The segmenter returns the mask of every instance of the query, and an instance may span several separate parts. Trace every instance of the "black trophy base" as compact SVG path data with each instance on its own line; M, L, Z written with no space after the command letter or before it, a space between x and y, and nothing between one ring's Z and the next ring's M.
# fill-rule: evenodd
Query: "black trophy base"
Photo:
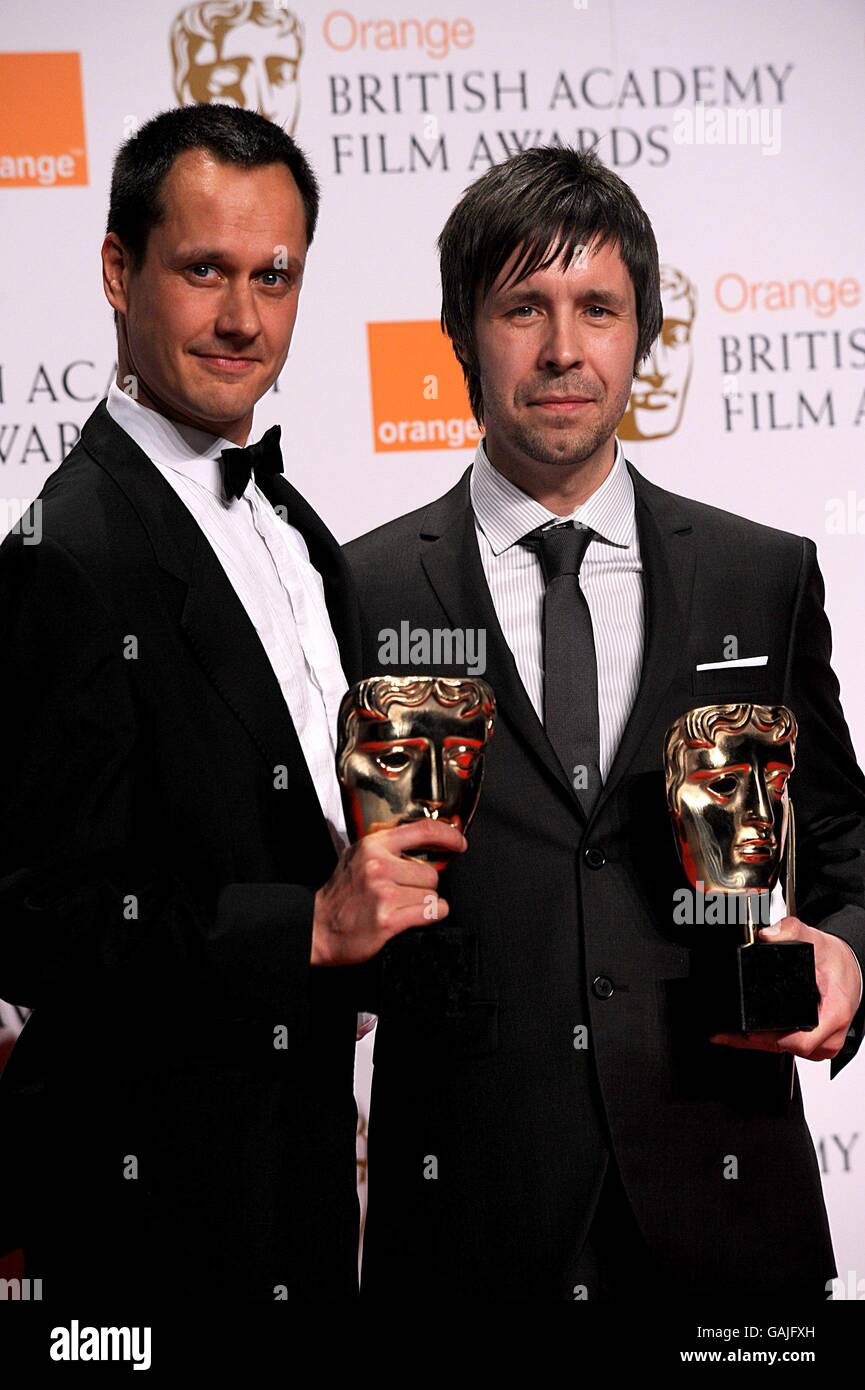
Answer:
M804 942L770 943L760 941L752 945L692 951L691 975L695 988L694 1006L709 1032L748 1033L762 1031L791 1032L816 1028L818 1021L819 993L816 982L813 944Z

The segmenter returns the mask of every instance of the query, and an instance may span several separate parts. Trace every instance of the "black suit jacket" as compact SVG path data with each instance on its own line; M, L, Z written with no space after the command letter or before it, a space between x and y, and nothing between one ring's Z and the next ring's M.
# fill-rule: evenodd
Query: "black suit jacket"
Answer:
M346 549L362 598L365 674L379 670L379 633L406 620L415 628L486 628L486 672L498 700L498 720L467 852L441 878L451 914L441 923L390 942L383 953L369 1133L369 1203L362 1289L373 1294L573 1298L574 1272L611 1151L645 1238L661 1263L685 1283L757 1290L831 1278L834 1264L816 1157L797 1084L790 1099L791 1057L709 1044L688 1000L692 935L673 926L673 893L683 885L665 801L662 761L664 731L688 707L733 699L790 704L801 724L792 792L798 814L798 913L803 920L845 939L865 962L865 781L856 765L830 664L830 638L814 544L663 491L632 469L644 573L646 643L639 694L609 775L588 824L526 693L496 618L479 557L467 473L442 499L351 543ZM697 672L696 664L722 658L727 635L736 634L741 656L769 654L765 666ZM859 1047L864 1011L861 1007L843 1053L830 1064L833 1077ZM588 1027L588 1047L574 1046L578 1026Z
M356 1110L352 1093L356 1009L350 972L309 967L314 896L337 859L284 698L260 640L202 530L158 470L108 414L103 401L85 424L80 441L41 490L41 543L10 533L0 548L0 723L8 739L0 797L0 996L33 1008L0 1084L8 1177L1 1194L5 1247L24 1244L30 1274L43 1277L46 1300L68 1288L258 1299L357 1293ZM320 574L348 680L356 678L359 650L356 600L342 553L321 521L283 476L259 482L281 514L302 532Z

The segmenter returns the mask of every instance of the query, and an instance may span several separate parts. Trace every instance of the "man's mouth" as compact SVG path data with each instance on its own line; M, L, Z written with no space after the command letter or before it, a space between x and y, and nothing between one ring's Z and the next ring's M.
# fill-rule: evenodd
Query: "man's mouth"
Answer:
M584 408L594 402L589 398L574 396L567 397L546 397L538 398L529 402L530 406L564 412L575 411Z
M217 370L238 374L244 373L257 363L259 359L237 355L193 353L200 361Z

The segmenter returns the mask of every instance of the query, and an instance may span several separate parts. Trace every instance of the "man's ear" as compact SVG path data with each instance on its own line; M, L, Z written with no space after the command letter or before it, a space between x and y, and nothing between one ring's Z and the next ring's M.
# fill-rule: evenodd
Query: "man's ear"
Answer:
M114 232L107 232L101 249L103 290L109 303L116 312L126 314L128 306L128 287L131 270L131 259L128 252L119 238Z

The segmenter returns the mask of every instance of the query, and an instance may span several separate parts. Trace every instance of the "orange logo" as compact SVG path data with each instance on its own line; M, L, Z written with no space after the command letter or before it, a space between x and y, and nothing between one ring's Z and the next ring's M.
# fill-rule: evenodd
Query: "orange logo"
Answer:
M0 53L0 86L4 107L4 116L0 138L0 187L49 187L87 185L88 179L81 78L80 55L76 52L28 53Z
M437 321L368 323L367 330L373 417L373 442L375 452L391 452L475 448L482 434L471 414L463 376L449 340L443 333Z

